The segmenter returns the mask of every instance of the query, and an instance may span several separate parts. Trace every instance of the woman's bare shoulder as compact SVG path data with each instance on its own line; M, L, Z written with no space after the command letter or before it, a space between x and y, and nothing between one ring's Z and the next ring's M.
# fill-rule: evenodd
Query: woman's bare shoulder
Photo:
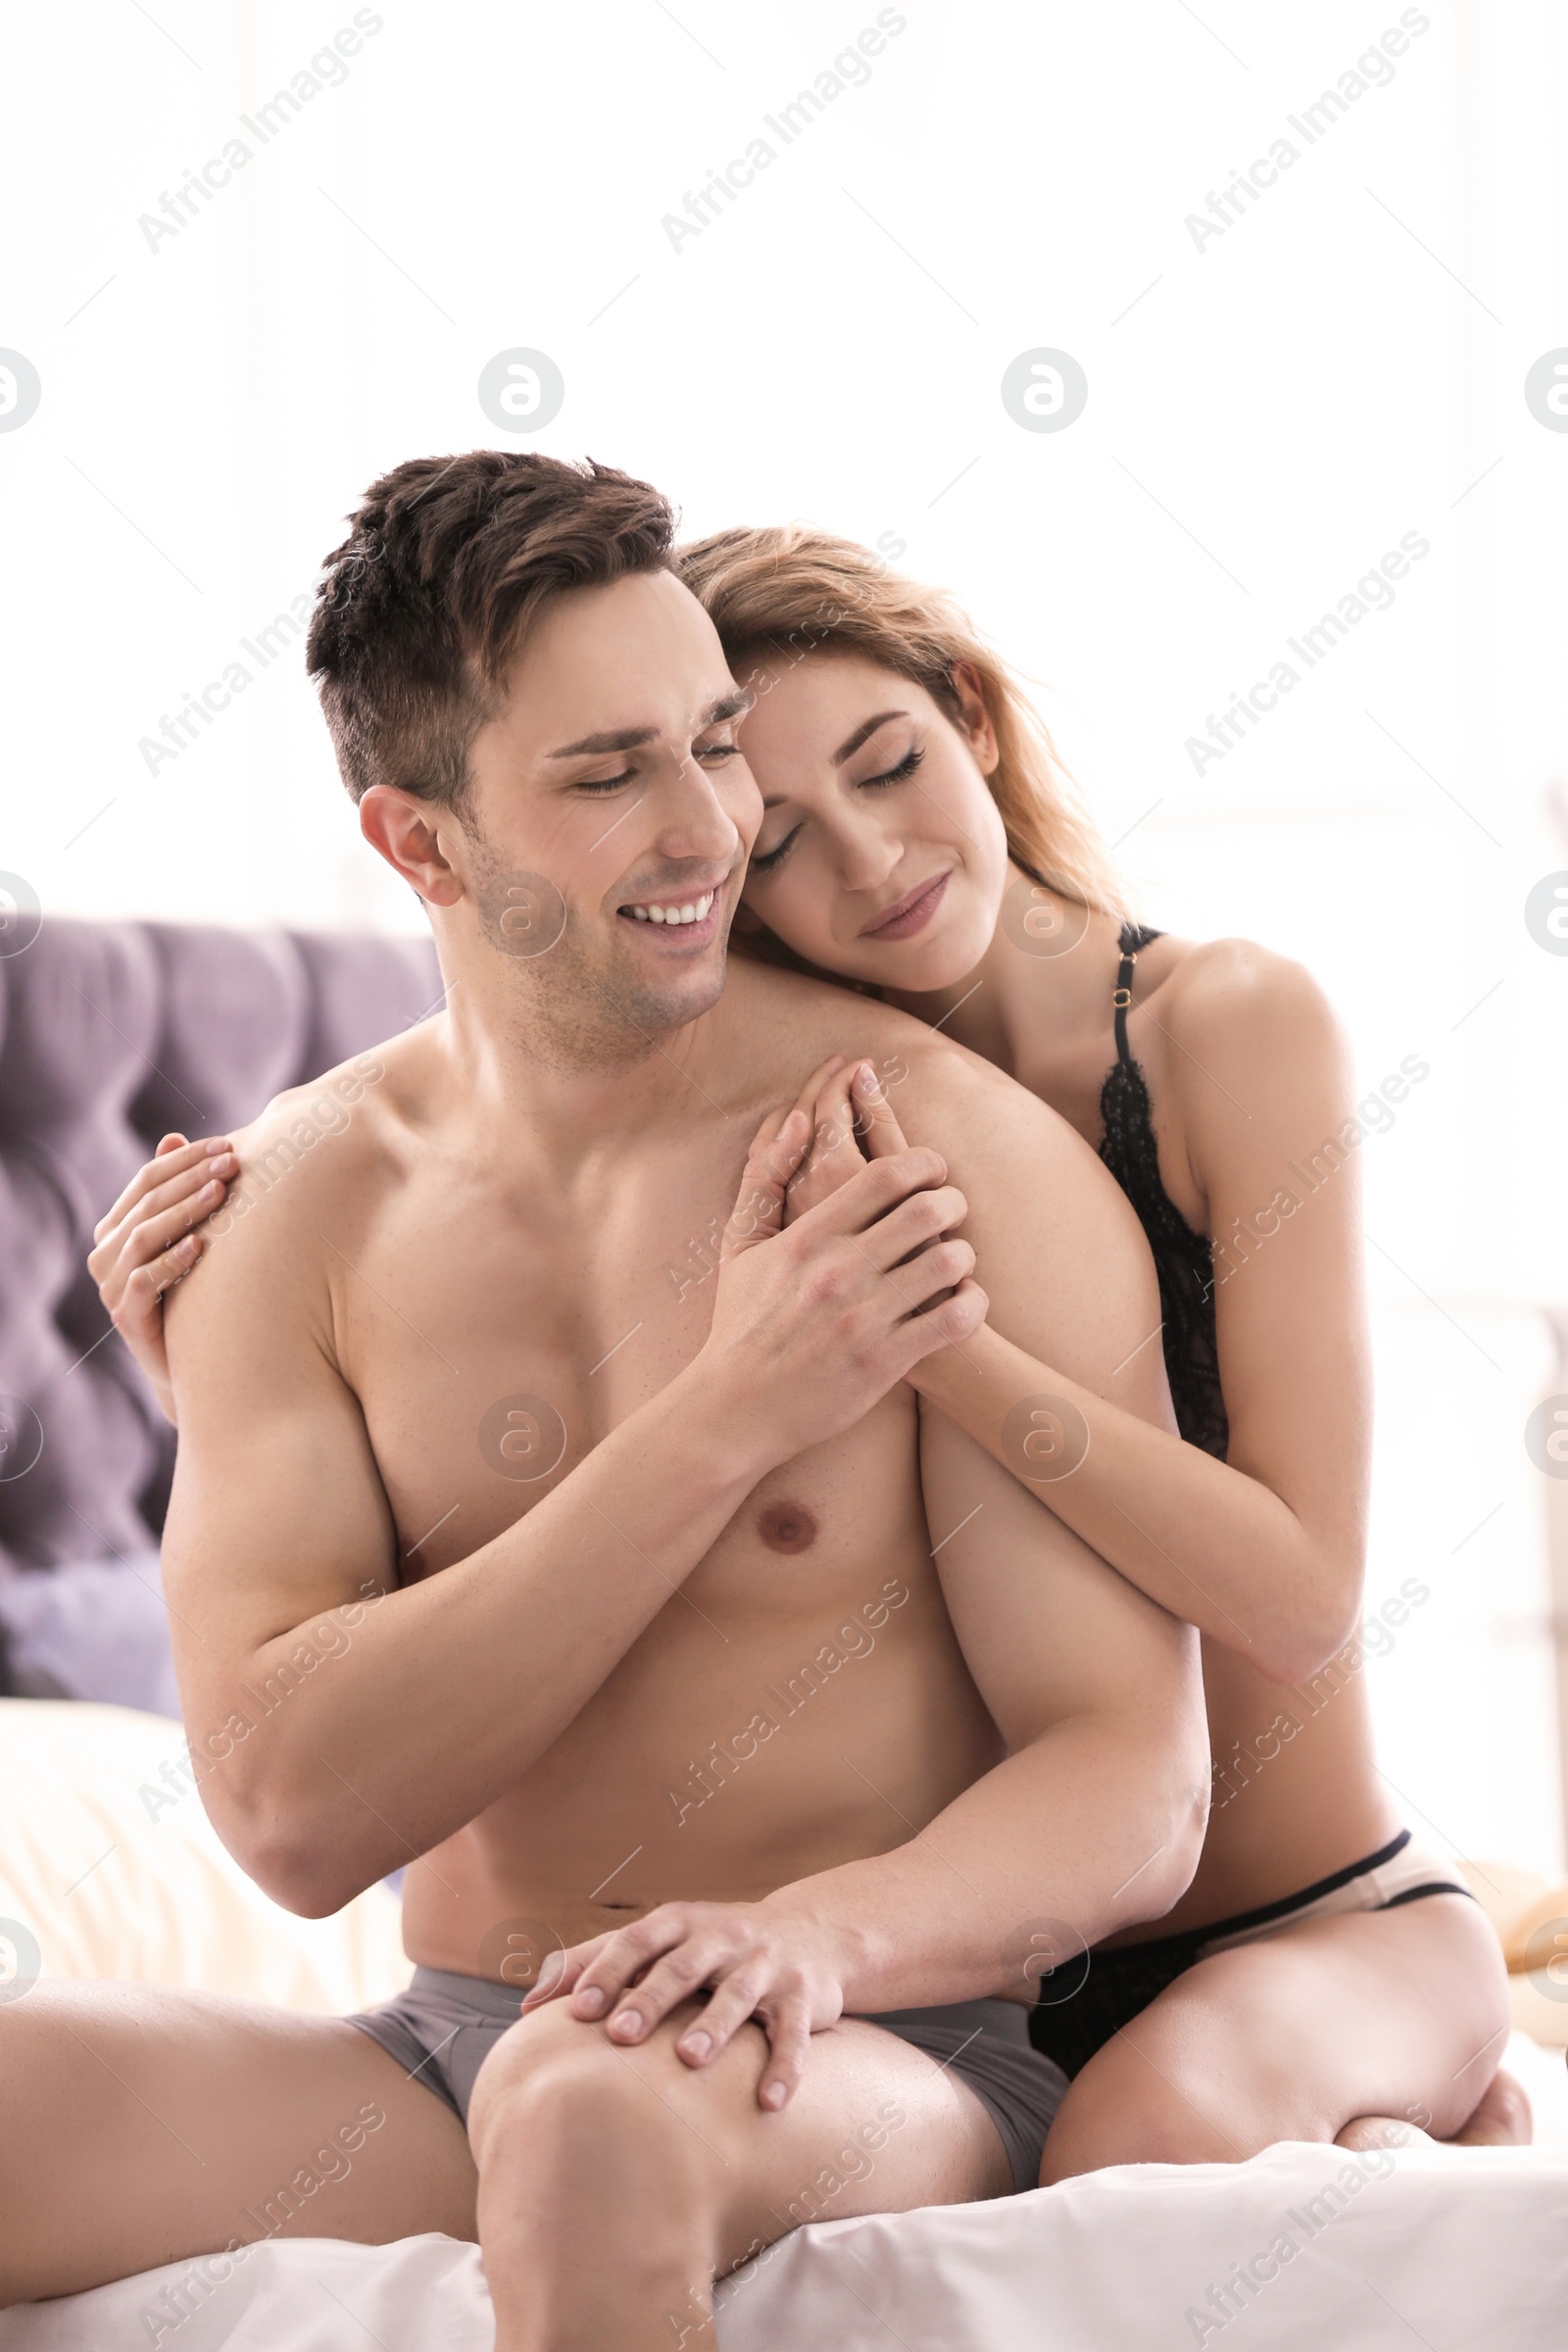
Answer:
M1250 1169L1259 1154L1295 1147L1344 1115L1353 1089L1348 1048L1341 1023L1324 990L1304 964L1248 940L1223 939L1179 949L1162 980L1146 1004L1169 1043L1160 1056L1167 1088L1196 1174L1211 1197L1225 1170Z
M1325 992L1305 964L1241 937L1203 942L1171 941L1168 967L1146 1002L1177 1044L1196 1054L1206 1048L1248 1055L1336 1050L1340 1036L1339 1022Z

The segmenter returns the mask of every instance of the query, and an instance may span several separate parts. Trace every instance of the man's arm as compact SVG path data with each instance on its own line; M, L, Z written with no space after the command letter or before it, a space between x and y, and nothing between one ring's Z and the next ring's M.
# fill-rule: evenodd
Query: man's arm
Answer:
M570 1989L580 2016L613 2008L610 2031L633 2041L694 1985L717 1986L680 2053L700 2065L754 2012L767 2025L772 2048L758 2088L761 2105L779 2106L800 2081L809 2033L839 2016L1002 1993L1124 1925L1165 1912L1191 1882L1207 1814L1208 1757L1197 1637L1106 1566L1007 1471L940 1412L922 1409L922 1470L928 1524L948 1607L972 1676L1009 1748L1009 1756L891 1851L798 1881L751 1907L673 1905L574 1953L531 2000ZM992 1300L991 1319L1019 1345L1152 1421L1169 1416L1158 1331L1158 1289L1139 1226L1114 1182L1065 1124L1012 1083L959 1055L915 1052L901 1116L907 1127L941 1137L963 1176L979 1268Z
M809 1217L779 1233L783 1181L810 1139L806 1117L760 1135L743 1180L706 1346L684 1373L616 1429L514 1526L436 1576L396 1592L395 1529L358 1402L334 1362L329 1296L302 1196L231 1228L173 1300L168 1330L182 1440L163 1556L194 1769L216 1828L252 1877L292 1909L318 1916L473 1819L553 1743L701 1558L767 1469L858 1421L926 1349L972 1329L984 1312L967 1245L952 1245L924 1298L963 1282L960 1295L910 1320L901 1261L961 1216L964 1204L929 1150L882 1164Z

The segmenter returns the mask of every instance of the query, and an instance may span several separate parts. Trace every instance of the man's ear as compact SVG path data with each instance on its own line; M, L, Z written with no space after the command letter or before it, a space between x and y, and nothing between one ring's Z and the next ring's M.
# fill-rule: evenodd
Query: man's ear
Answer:
M359 804L360 827L365 838L426 904L453 906L465 896L464 885L442 847L441 830L456 825L450 811L395 786L376 784L367 789Z
M950 673L953 686L960 705L962 728L967 737L972 754L982 774L991 775L1000 762L1000 746L986 701L979 672L971 662L961 661L954 663Z

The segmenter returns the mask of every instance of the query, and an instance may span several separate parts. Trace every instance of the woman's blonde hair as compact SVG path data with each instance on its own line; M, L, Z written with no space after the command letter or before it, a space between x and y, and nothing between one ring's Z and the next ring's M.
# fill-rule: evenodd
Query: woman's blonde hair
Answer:
M963 726L962 709L952 678L956 663L968 663L976 672L999 747L998 766L987 780L1004 822L1009 854L1019 866L1065 897L1103 912L1125 912L1127 891L1053 748L1048 732L1007 664L980 637L955 598L891 571L881 555L803 523L771 528L733 528L676 550L677 574L709 611L733 667L759 658L775 667L822 647L842 647L921 685L956 725Z

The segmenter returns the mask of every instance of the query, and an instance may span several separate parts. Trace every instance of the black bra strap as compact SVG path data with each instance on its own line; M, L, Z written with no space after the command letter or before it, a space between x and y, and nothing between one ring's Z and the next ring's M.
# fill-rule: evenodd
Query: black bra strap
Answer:
M1115 1040L1119 1061L1126 1064L1132 1060L1127 1034L1127 1013L1132 1002L1132 979L1138 956L1146 946L1162 935L1156 930L1126 922L1121 927L1118 943L1120 954L1116 987L1113 996Z

